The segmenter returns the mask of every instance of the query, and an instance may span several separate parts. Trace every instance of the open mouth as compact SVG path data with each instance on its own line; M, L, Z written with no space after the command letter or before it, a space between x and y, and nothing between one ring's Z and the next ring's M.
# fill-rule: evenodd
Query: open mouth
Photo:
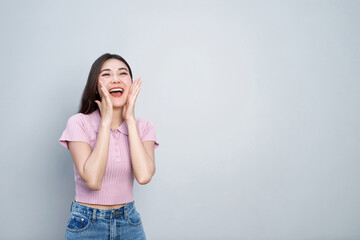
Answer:
M113 88L109 90L110 95L114 97L121 97L124 91L122 88Z

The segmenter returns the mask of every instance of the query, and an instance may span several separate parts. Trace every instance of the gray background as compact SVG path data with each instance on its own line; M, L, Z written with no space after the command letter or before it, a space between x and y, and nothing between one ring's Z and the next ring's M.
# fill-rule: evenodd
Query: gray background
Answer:
M155 124L160 147L155 150L157 171L151 182L146 186L135 185L135 197L148 239L360 239L360 176L359 119L360 1L66 1L2 1L0 9L1 27L1 153L0 186L1 192L0 239L63 239L70 205L75 193L71 155L67 150L57 143L69 117L77 112L80 99L90 67L94 60L105 52L116 53L127 59L135 75L143 78L143 84L136 105L136 117L148 118Z

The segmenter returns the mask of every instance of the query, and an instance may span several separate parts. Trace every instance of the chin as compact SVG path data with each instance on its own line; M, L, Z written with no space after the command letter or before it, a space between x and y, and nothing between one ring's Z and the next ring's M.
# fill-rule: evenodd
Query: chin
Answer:
M112 106L113 104L113 108L121 108L126 104L113 103Z
M112 104L114 108L121 108L126 104L126 100L127 98L123 96L119 98L117 98L113 97L111 100Z
M114 100L116 101L112 101L113 108L114 107L123 107L125 105L126 101L124 101L124 99L119 100L121 99L119 99Z

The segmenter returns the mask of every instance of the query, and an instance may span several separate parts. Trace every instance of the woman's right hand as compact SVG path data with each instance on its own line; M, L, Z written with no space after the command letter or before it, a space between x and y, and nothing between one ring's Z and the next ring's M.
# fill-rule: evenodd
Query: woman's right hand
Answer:
M113 110L112 101L111 103L110 95L108 91L104 85L101 79L99 79L100 84L101 86L101 90L100 88L99 92L101 99L101 103L99 100L95 100L95 101L97 104L101 113L101 121L105 121L105 122L110 124L112 120Z

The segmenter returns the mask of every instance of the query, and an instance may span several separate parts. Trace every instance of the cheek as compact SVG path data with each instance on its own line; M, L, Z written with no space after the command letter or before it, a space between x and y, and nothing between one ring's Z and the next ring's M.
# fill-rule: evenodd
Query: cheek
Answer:
M112 79L108 76L104 76L106 77L100 77L98 81L98 84L100 84L100 80L105 84L106 84Z
M126 82L126 85L128 89L130 89L132 85L132 84L131 80L130 80Z
M132 82L131 78L129 78L127 83L130 88L132 84Z
M129 76L125 76L127 77L122 78L122 81L128 84L131 84L131 77Z
M107 87L110 81L110 79L109 78L101 77L101 80L104 86ZM99 90L101 89L100 78L99 79L97 83L97 86Z
M101 86L99 82L97 85L97 91L99 95L101 91Z

